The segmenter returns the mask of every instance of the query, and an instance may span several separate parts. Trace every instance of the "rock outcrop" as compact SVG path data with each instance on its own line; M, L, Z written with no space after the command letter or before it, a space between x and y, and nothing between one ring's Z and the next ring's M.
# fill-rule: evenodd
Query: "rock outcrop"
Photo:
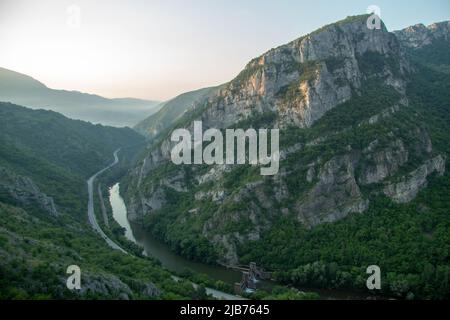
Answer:
M435 23L428 26L421 24L414 25L399 31L396 31L395 34L403 45L414 49L418 49L426 46L431 44L437 40L441 40L448 41L450 38L450 21L444 21L446 22Z
M350 213L358 212L359 213L364 212L368 207L368 201L364 199L355 178L354 168L357 160L355 156L350 155L335 157L324 165L319 174L318 181L306 197L306 199L299 201L296 208L299 220L303 222L308 226L314 226L326 222L333 222L342 219Z
M361 61L367 54L378 55L386 59L395 57L396 63L395 67L387 65L379 71L385 82L396 87L400 91L405 91L403 76L410 71L409 63L396 37L384 28L380 30L371 30L367 28L365 16L347 20L330 26L270 51L250 62L237 78L220 90L215 98L211 99L211 106L201 115L205 127L226 128L257 113L273 111L277 112L280 126L292 124L302 127L309 127L329 110L351 98L353 90L358 90L364 80L375 75L363 73Z
M378 140L376 140L372 143L364 151L371 164L366 167L359 179L359 183L362 185L368 185L380 182L396 173L399 168L405 164L408 160L409 153L402 140L398 139L392 142L387 148L377 151L373 150L378 142Z
M439 175L443 175L445 171L445 159L442 155L429 160L407 175L402 177L401 181L387 185L384 189L384 193L394 201L398 203L405 203L409 202L415 198L420 190L424 188L427 183L427 179L431 174L435 173Z
M111 275L84 274L82 281L81 290L77 291L77 293L83 296L87 295L114 296L119 300L130 300L133 293L129 286L116 277Z
M25 207L38 208L51 216L58 216L58 212L55 205L53 198L49 197L40 191L37 185L28 177L18 175L4 168L0 167L0 199L7 202L16 202Z

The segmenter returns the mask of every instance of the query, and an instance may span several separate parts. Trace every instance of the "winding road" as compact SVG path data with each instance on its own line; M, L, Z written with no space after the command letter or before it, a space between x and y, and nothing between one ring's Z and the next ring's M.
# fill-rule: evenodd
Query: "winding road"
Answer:
M119 149L114 152L114 162L105 168L101 170L95 174L87 180L88 190L88 216L89 222L94 230L101 236L112 249L118 250L126 254L129 254L127 252L107 236L101 228L98 223L95 215L93 186L96 178L104 172L117 165L119 161L118 156L118 152L121 150Z
M88 216L89 222L92 227L106 242L112 249L120 251L125 254L129 253L122 248L107 236L101 228L98 223L95 215L94 202L94 183L96 178L104 172L108 170L118 164L119 160L118 155L120 148L114 152L114 161L108 166L98 172L91 177L87 180L88 190ZM207 294L212 295L215 299L230 300L246 300L244 298L209 288L205 288ZM179 281L182 279L174 276L172 277L175 281ZM198 285L194 283L191 284L197 289Z

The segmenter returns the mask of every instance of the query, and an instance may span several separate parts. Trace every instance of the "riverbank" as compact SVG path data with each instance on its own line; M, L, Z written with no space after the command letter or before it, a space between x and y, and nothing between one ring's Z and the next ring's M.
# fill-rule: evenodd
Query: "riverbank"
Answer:
M88 194L88 219L91 226L105 241L109 247L115 250L118 250L127 255L130 254L129 253L107 236L98 223L95 213L94 198L94 193L93 193L95 181L99 176L119 163L118 152L121 150L119 149L114 152L114 161L109 165L95 174L87 180ZM137 243L133 235L132 230L127 218L125 203L124 202L120 195L119 184L116 184L116 192L111 192L114 187L110 189L110 202L111 206L113 209L113 218L126 230L125 235L128 235L128 240ZM217 299L230 300L241 300L245 298L233 295L210 288L205 288L205 293ZM200 287L197 283L191 283L195 290ZM181 281L182 279L175 276L172 276L174 280ZM114 216L114 212L121 212L121 214Z
M152 257L160 261L163 267L179 275L184 275L196 276L200 279L204 275L215 281L222 282L227 285L234 286L234 283L241 281L242 277L242 272L221 266L214 266L192 261L185 258L174 253L169 246L154 237L140 225L135 223L129 222L127 216L126 204L120 194L120 184L117 183L109 189L109 196L114 218L125 230L125 237L129 240L143 248L145 255ZM357 293L340 290L309 288L296 288L301 291L317 293L321 299L328 300L361 300L366 298L364 295ZM273 288L277 284L273 282L269 285Z

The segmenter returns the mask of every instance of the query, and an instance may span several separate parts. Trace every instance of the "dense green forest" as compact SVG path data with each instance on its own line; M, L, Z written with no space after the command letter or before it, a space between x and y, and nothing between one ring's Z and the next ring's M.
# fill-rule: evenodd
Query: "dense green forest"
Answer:
M36 217L19 208L0 203L0 254L2 258L0 264L0 299L124 299L165 299L206 298L202 293L201 289L195 290L189 282L176 282L172 280L171 274L163 269L157 262L147 258L139 258L111 250L100 237L95 235L87 224L77 224L69 219L56 222ZM89 286L82 294L70 291L65 286L65 281L68 276L66 272L67 267L74 264L79 265L82 271L82 287ZM155 286L159 295L152 297L144 293L147 285Z
M356 214L336 223L320 225L311 230L306 229L293 219L286 218L279 220L271 230L258 242L251 242L241 248L242 262L256 261L272 270L276 270L275 278L283 283L290 284L300 287L345 288L365 291L366 269L368 265L379 265L382 271L382 294L398 298L438 299L447 298L450 286L450 268L449 264L450 240L450 220L448 216L450 173L443 177L435 178L427 189L413 202L407 205L396 205L386 199L379 199L371 204L369 211L363 214Z
M0 166L6 170L32 179L44 193L54 198L57 205L72 214L77 215L84 211L84 203L79 200L86 198L85 180L97 171L112 161L112 152L121 147L141 143L144 139L130 129L121 129L91 124L87 122L69 119L55 112L40 110L33 110L12 104L0 102Z
M256 261L276 271L275 276L279 281L299 286L313 286L329 288L350 288L365 291L365 267L374 264L380 266L383 274L382 294L398 298L439 299L449 298L450 286L450 175L447 164L447 173L442 177L434 177L427 187L411 204L397 205L382 196L374 196L369 211L363 214L356 214L336 223L320 225L311 230L306 229L293 219L287 218L282 219L259 241L246 244L239 249L243 262ZM407 112L416 114L430 133L435 150L450 156L449 142L450 138L450 74L444 69L439 72L428 66L418 64L414 66L418 69L409 83L408 91L411 107ZM413 53L418 62L423 55ZM342 123L341 118L334 118L335 123ZM328 122L329 114L320 121Z
M38 157L43 158L55 165L60 166L71 172L87 177L95 172L95 168L100 164L108 164L115 149L142 141L142 137L128 128L116 128L97 125L82 121L69 119L55 112L40 110L33 110L7 103L0 103L0 136L2 145L7 144L14 146L20 154L14 159L7 149L2 151L0 159L3 163L8 162L13 163L19 160L26 161L26 157ZM24 163L22 171L29 167L29 163ZM21 165L17 163L16 170Z

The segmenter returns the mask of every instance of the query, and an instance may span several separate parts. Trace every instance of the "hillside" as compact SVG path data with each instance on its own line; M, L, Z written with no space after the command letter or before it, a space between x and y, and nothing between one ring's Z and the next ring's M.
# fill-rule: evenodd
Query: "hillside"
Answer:
M163 135L167 129L169 129L178 120L183 116L183 114L202 101L207 100L209 96L217 88L206 88L194 91L183 94L163 103L159 106L160 110L154 114L140 122L134 127L135 130L144 136L151 139L155 138L159 135Z
M345 19L274 49L251 61L237 77L183 115L159 142L146 150L138 164L123 181L130 219L144 224L153 234L171 245L174 251L193 259L232 265L255 261L274 271L282 282L301 286L347 287L364 291L365 268L371 264L379 264L385 277L384 295L406 298L443 298L449 293L448 234L449 218L444 204L448 202L448 151L449 125L448 74L427 65L423 49L445 57L449 38L435 34L431 49L427 46L413 50L407 45L408 40L388 31L384 25L381 30L368 30L365 15ZM207 165L174 165L170 159L170 133L176 128L187 128L192 132L194 120L201 120L204 128L280 128L281 153L280 174L263 178L255 166ZM426 278L435 285L429 289Z
M121 157L128 156L129 150L143 144L143 137L131 130L106 127L69 119L55 112L30 109L7 103L0 103L0 299L164 299L198 297L197 293L189 283L175 283L168 272L164 270L153 260L120 253L109 248L100 236L93 231L87 221L87 203L86 178L112 162L112 152L122 147ZM81 267L83 290L70 292L66 287L66 268L71 265L77 265Z
M116 99L109 99L96 95L88 94L75 91L58 90L50 89L40 82L30 77L4 68L0 68L0 101L9 102L29 107L35 109L42 109L56 111L70 118L119 127L132 126L157 111L159 102L128 98Z

